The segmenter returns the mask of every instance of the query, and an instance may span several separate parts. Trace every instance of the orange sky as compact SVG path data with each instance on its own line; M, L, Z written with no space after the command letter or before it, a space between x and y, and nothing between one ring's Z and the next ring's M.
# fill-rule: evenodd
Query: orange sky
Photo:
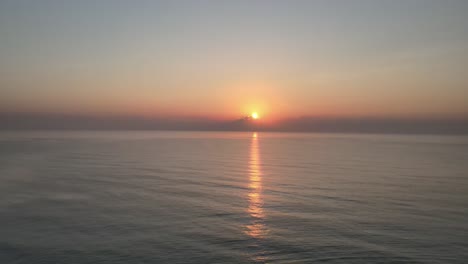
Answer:
M25 112L73 113L97 115L128 115L230 119L257 111L265 122L283 118L303 116L398 117L448 117L467 116L468 80L465 73L468 42L467 4L462 2L416 2L409 6L391 2L387 3L357 2L353 3L315 2L288 3L272 2L267 7L261 2L240 1L191 4L147 2L143 3L73 3L59 4L47 1L23 5L13 2L0 3L0 32L7 36L0 47L0 111Z

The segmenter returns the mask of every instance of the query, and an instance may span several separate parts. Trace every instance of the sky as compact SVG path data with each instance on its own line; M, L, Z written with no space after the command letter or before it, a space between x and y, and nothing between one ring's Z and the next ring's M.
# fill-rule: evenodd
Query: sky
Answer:
M421 119L451 119L468 117L468 1L445 0L441 1L422 0L350 1L345 0L303 1L99 1L73 0L49 1L1 0L0 8L0 112L104 116L129 116L163 118L199 118L230 120L257 112L264 121L311 117L318 118Z

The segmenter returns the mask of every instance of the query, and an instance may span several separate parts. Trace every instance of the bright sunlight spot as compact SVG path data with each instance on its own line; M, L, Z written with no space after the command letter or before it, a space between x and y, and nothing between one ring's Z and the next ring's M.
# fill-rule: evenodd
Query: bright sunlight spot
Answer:
M253 112L251 115L252 118L254 119L258 119L259 117L257 113L258 112Z

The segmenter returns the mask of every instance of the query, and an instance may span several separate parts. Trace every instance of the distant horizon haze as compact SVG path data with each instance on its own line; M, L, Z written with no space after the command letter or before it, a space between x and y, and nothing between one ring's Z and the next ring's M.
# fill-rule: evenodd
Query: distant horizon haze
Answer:
M0 130L76 130L88 129L95 130L180 130L185 131L189 130L210 131L252 131L317 132L358 133L398 133L421 134L468 134L468 117L454 117L450 118L444 117L419 118L371 117L309 116L292 117L275 120L268 120L268 116L255 119L245 115L234 118L214 118L199 116L171 117L124 115L93 115L57 113L24 113L0 112Z

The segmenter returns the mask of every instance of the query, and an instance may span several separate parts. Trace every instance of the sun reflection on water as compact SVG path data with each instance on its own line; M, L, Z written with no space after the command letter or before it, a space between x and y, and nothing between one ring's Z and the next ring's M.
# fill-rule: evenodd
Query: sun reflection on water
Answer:
M252 219L250 223L246 227L246 233L250 236L254 238L261 238L265 236L268 231L263 221L264 221L265 215L263 209L262 186L262 173L260 163L260 156L259 149L258 136L256 132L252 136L250 148L249 169L249 184L248 186L250 190L248 194L249 206L247 211Z

